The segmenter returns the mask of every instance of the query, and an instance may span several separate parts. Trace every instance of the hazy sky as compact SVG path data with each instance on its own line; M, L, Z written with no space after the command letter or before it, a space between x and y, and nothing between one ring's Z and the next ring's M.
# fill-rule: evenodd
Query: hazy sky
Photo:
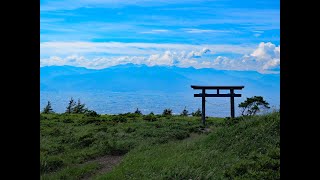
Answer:
M57 0L41 0L40 13L40 38L41 42L40 66L57 65L68 65L99 69L126 63L145 64L149 66L160 65L186 67L240 70L255 70L263 73L280 72L280 0L274 0L148 0L67 0L63 1Z

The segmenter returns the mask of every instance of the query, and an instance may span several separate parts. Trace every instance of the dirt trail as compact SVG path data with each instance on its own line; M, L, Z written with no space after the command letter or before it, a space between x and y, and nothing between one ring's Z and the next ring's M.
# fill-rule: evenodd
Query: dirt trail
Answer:
M86 176L80 179L83 180L89 180L96 176L100 174L104 174L111 171L113 167L119 164L123 158L124 155L107 155L85 162L88 163L92 163L96 162L102 166L101 168L92 174ZM203 134L193 133L191 133L189 137L181 141L189 141L194 139L197 138ZM212 131L211 129L207 128L204 129L200 131L204 132L208 132Z
M90 161L85 162L87 163L91 163L96 162L102 166L99 170L97 170L94 174L88 175L82 178L82 180L90 180L91 178L100 174L103 174L108 172L112 170L112 168L120 163L123 157L123 155L116 155L118 156L112 155L105 155L107 156L103 156Z

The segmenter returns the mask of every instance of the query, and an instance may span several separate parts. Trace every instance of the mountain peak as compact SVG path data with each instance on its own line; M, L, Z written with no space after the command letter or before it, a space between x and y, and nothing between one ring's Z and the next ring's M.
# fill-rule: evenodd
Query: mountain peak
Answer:
M147 65L143 64L136 64L132 63L128 63L126 64L121 64L109 67L108 68L116 69L117 68L125 68L140 67L147 67ZM105 69L107 69L106 67Z

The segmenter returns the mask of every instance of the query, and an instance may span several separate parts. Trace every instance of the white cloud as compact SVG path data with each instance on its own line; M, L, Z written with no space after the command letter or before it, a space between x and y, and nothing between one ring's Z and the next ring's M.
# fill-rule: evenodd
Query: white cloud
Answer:
M259 33L260 34L264 33L264 31L254 30L251 32Z
M241 70L253 70L258 71L262 73L268 73L273 72L274 69L279 69L280 67L280 45L276 46L270 42L266 43L262 42L258 46L250 55L246 54L244 55L239 59L230 59L226 57L222 57L220 56L216 58L213 62L211 67L216 67L220 69Z
M63 58L55 56L50 57L48 58L44 58L40 60L40 66L46 66L59 65L57 66L67 65L79 67L85 67L91 69L100 69L121 64L133 63L136 64L142 64L146 62L146 61L145 57L128 56L114 57L98 57L90 59L83 56L73 55L69 56L67 56Z
M166 51L165 53L161 55L162 54L158 54L152 55L146 60L146 64L150 66L159 65L171 66L174 65L174 59L175 54L169 51Z
M264 64L263 69L263 70L267 70L279 67L280 63L280 59L273 59L268 61Z
M269 42L267 43L261 42L258 47L251 55L251 56L255 58L259 61L262 61L274 58L280 58L280 46L277 47L273 44Z
M187 44L183 44L161 43L163 44L155 43L133 43L111 42L41 42L40 45L40 53L41 57L60 56L67 56L71 54L78 54L86 56L92 53L99 54L103 56L110 55L133 55L138 56L154 54L159 54L164 52L168 50L177 52L186 51L199 51L204 49L202 48L206 48L217 53L224 53L247 54L254 50L254 45L240 45L218 44L205 44L197 45Z
M130 55L104 56L92 57L80 55L69 55L64 57L58 56L51 56L48 58L40 58L40 66L63 65L80 66L95 69L100 69L121 64L133 63L134 64L144 64L150 66L160 65L163 66L171 66L175 65L181 67L208 68L212 68L226 70L250 70L257 71L264 73L278 72L280 67L280 46L276 46L270 42L266 43L262 42L254 49L249 53L244 54L238 58L231 58L224 56L218 56L214 57L216 50L207 46L201 48L197 46L197 50L189 50L185 48L181 48L180 45L171 45L172 49L163 51L156 50L155 53L150 53L147 55ZM101 45L103 48L88 43L78 44L78 46L84 49L93 49L96 51L104 50L106 44ZM143 43L132 43L133 46L148 48L156 46L159 48L164 45L159 44L150 46ZM116 43L112 44L109 43L107 47L110 48L114 48L119 47L121 50L121 44ZM53 47L53 44L49 45ZM168 46L167 49L171 49Z
M211 50L208 48L204 48L200 51L191 51L188 55L187 57L190 58L199 58L205 54L210 53L211 53Z

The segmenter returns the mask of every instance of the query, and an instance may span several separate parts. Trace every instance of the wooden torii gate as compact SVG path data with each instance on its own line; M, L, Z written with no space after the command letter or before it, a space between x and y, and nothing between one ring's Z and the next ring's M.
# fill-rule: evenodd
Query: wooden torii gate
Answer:
M241 97L241 94L236 94L235 95L234 90L240 90L244 88L244 86L201 86L191 85L191 88L196 89L201 89L203 93L195 94L194 93L194 97L202 97L202 122L204 126L205 124L205 97L230 97L231 111L231 118L234 118L235 116L234 101L234 97ZM206 89L216 89L218 93L214 94L206 94ZM228 94L221 94L220 95L219 90L230 90L230 93Z

